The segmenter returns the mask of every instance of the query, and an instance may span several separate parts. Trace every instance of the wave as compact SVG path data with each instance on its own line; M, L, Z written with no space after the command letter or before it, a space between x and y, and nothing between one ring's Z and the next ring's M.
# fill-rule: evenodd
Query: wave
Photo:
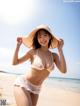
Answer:
M70 78L59 77L55 77L49 76L46 81L45 84L51 86L55 86L59 88L62 88L68 90L75 91L79 93L80 93L80 79ZM22 73L12 72L13 71L9 72L11 71L0 70L0 73L10 74L15 75L24 75Z
M0 70L0 73L4 73L11 74L20 75L24 75L21 73L12 72L8 71Z

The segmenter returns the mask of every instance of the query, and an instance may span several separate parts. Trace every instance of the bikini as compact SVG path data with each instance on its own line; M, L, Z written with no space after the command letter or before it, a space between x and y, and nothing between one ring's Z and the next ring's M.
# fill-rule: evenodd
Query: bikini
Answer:
M51 52L50 53L50 59L48 56L44 57L45 56L40 56L39 50L37 48L35 55L34 53L32 63L31 67L36 69L39 70L44 70L45 69L50 72L53 70L54 66L53 62L54 60L53 61L53 56ZM31 52L30 54L32 55ZM44 60L45 60L45 61L44 62Z
M33 59L31 61L31 67L36 69L39 70L43 71L45 69L50 72L51 72L51 69L52 71L54 67L53 60L53 56L51 52L50 53L50 57L41 56L38 49L37 49L35 53L33 50L32 50L28 52L29 54L33 56ZM24 76L20 76L22 77L18 77L14 83L14 85L19 85L17 86L23 87L27 90L35 94L39 94L41 89L41 85L39 86L33 84L27 80L26 80Z

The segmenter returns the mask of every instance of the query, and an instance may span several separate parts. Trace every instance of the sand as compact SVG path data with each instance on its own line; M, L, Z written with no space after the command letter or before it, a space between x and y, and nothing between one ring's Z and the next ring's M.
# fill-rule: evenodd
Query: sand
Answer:
M80 93L71 91L69 90L64 89L55 87L56 86L51 86L47 85L47 86L44 84L41 91L37 105L38 106L80 106ZM4 73L0 73L0 100L6 99L8 106L16 106L16 105L13 92L13 83L17 77L17 75L15 75Z

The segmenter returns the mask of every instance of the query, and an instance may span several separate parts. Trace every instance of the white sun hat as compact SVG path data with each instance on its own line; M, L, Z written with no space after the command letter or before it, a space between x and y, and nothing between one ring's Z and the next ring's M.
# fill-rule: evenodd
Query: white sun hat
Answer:
M28 37L22 37L22 41L25 46L29 48L31 48L33 43L33 39L35 35L38 30L43 29L49 32L52 37L52 40L50 48L56 48L58 45L58 43L60 39L53 34L51 30L47 25L42 24L32 30L27 36Z

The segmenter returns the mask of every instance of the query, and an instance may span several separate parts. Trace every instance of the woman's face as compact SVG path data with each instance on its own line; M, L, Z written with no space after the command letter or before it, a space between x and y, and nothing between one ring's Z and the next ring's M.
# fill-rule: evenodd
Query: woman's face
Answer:
M48 47L48 44L50 39L50 35L44 30L40 30L38 33L38 41L41 46Z

